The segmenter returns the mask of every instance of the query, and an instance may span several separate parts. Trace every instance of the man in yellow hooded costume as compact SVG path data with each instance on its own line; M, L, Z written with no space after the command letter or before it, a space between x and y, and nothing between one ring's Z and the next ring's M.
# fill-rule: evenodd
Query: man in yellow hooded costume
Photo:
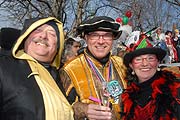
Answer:
M19 37L12 50L12 56L7 56L1 57L0 62L0 119L3 120L73 120L73 111L65 96L64 91L60 82L59 76L57 71L60 66L60 60L64 42L63 28L62 23L55 18L51 17L46 18L38 18L30 19L25 21L21 36Z
M113 40L118 39L121 34L121 31L119 31L120 24L116 23L112 18L105 16L100 16L84 21L77 29L78 34L85 39L87 46L82 53L73 60L69 62L65 63L65 64L60 71L60 76L67 94L69 102L73 105L75 115L75 119L80 120L88 119L91 120L116 120L120 119L120 104L119 104L121 100L120 96L123 90L126 86L124 79L125 77L125 71L126 69L123 63L121 58L117 56L113 56L110 52L112 48Z

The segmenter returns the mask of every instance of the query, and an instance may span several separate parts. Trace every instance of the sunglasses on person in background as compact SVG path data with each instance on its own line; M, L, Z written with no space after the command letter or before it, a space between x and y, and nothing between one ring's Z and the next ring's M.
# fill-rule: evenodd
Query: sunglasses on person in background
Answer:
M145 60L148 62L153 62L157 61L157 58L154 54L153 56L149 56L144 58L145 57L136 57L133 59L133 63L137 64L141 63Z
M88 33L89 38L92 40L98 40L102 37L103 40L108 41L112 41L114 36L113 35L112 33L108 33L101 35L97 33Z

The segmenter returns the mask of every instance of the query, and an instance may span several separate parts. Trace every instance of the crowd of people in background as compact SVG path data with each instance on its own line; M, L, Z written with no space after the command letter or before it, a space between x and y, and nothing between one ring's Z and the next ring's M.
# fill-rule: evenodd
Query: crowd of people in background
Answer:
M148 32L137 31L133 31L127 27L131 27L126 25L124 26L128 28L124 28L122 31L126 33L126 36L122 36L120 37L120 41L115 43L116 47L114 49L114 53L115 55L119 55L123 57L124 54L129 51L129 50L133 44L137 44L138 42L137 37L138 39L141 34L145 34L147 39L149 39L149 43L150 42L155 46L157 46L163 49L167 52L167 54L164 59L163 59L161 63L169 64L174 63L178 63L180 60L180 36L179 31L178 29L174 29L173 31L168 30L164 31L163 30L161 27L156 27L156 28L151 30ZM129 32L127 35L127 31Z
M162 31L164 30L160 27L156 27L158 28L154 29L148 33L146 33L147 37L154 45L159 47L163 49L167 52L167 54L161 63L169 64L172 63L176 63L180 62L180 34L178 29ZM132 31L132 26L127 25L123 25L125 26L122 26L122 34L118 40L114 41L114 46L112 50L112 54L115 55L122 57L128 52L131 47L131 45L135 44L139 41L135 40L133 40L139 38L140 34L142 34L142 32L141 31ZM65 40L63 56L62 57L62 65L65 64L63 63L72 59L78 55L83 49L86 45L85 40L81 39L83 38L77 37L67 36ZM2 53L6 52L11 49L16 40L19 36L20 34L20 30L15 28L1 28L0 37L0 48L2 52L5 48L7 50ZM137 34L136 34L137 32L139 33Z
M164 32L161 27L159 27L154 30L153 29L150 33L146 33L147 35L146 37L152 42L154 46L157 46L163 49L167 52L167 54L164 59L163 59L161 63L166 64L176 63L180 62L180 36L179 31L180 30L176 29L172 31L168 30ZM136 40L134 41L135 38L133 37L133 41L131 36L136 36L137 34L134 35L133 33L134 33L132 30L130 33L126 34L126 36L121 35L121 36L118 40L114 41L114 46L112 50L112 54L115 55L122 57L128 52L131 47L131 45L135 44L139 41ZM79 42L81 47L79 47L80 50L84 48L83 46L86 45L85 41L82 39L81 39L78 41L75 39L79 39L75 37L71 37L71 40L69 39L67 39L67 44L68 42L69 41L74 40L74 41ZM64 57L67 56L69 56L68 53L70 54L70 52L71 51L69 46L74 46L72 45L65 45L65 52ZM128 41L130 41L131 44L127 45L123 44L126 43ZM140 31L137 33L139 33L138 36L143 33ZM126 32L126 30L122 30L122 32ZM75 57L76 55L75 54L73 55L71 54L73 56ZM77 53L78 55L78 51L77 49ZM138 31L134 31L136 32ZM71 58L73 58L72 56Z

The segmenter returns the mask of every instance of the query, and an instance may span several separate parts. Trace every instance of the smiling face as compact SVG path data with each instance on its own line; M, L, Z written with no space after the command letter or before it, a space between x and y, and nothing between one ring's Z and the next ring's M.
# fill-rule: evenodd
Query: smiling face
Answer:
M31 33L28 37L25 42L24 48L25 52L37 60L43 62L51 62L53 59L57 51L57 37L56 32L52 26L45 24L39 27Z
M133 59L131 63L129 65L134 71L137 76L139 80L139 83L143 82L150 79L152 77L153 77L156 72L157 68L159 64L159 62L156 56L157 55L151 54L144 54L146 55L141 55L134 58Z
M106 56L110 51L112 49L113 39L114 38L112 32L98 31L94 31L96 32L91 32L86 35L85 36L86 41L87 45L88 48L91 53L98 59L100 59Z

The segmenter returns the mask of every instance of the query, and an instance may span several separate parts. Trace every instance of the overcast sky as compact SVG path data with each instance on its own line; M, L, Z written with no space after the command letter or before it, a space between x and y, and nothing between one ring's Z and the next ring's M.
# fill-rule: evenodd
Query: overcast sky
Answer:
M6 11L1 8L0 9L0 28L5 27L10 27L10 25L7 19L7 15L8 15ZM2 0L0 0L0 1L1 1Z

